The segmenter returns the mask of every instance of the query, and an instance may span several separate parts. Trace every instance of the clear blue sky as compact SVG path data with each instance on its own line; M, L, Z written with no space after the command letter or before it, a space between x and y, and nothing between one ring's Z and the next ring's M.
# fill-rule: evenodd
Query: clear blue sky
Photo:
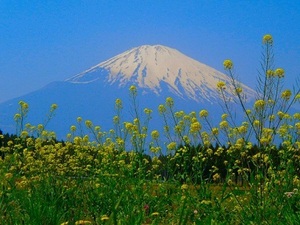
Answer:
M175 48L189 56L223 72L222 60L229 58L234 60L236 71L243 82L254 87L261 54L261 37L267 33L273 34L276 66L286 68L286 83L291 85L300 74L300 1L295 0L257 1L229 1L197 0L193 1L159 0L154 1L142 0L138 1L112 0L103 1L89 0L82 1L76 0L69 1L53 0L46 1L24 0L1 0L0 8L0 102L19 96L38 89L53 81L63 80L130 48L145 44L160 44Z

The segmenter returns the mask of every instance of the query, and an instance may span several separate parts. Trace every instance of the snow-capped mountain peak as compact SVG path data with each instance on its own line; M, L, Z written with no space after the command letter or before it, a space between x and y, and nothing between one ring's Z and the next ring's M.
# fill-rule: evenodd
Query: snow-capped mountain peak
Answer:
M230 83L228 76L183 54L175 49L159 45L144 45L127 51L107 60L71 78L67 79L68 82L77 83L89 83L98 80L102 80L109 84L117 84L117 86L122 87L129 84L133 84L147 92L153 92L158 95L163 91L163 84L167 84L168 90L181 97L192 99L198 102L205 100L211 102L220 97L216 89L218 81L223 81L228 84ZM245 85L241 85L245 92L252 96L254 91Z

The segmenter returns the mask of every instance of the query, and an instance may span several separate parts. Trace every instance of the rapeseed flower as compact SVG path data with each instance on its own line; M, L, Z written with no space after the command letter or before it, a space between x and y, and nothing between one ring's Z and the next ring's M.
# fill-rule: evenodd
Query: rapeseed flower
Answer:
M166 109L164 105L160 104L158 107L158 110L160 114L162 114L166 112Z
M110 219L109 218L107 215L103 215L101 218L101 221L105 221Z
M157 140L159 137L159 132L156 130L155 130L151 132L151 135L152 139Z
M285 90L281 93L281 97L285 100L288 101L290 98L292 94L292 92L288 89L286 90Z
M156 147L152 146L151 148L150 146L150 151L155 154L161 151L161 147Z
M258 100L254 103L254 107L256 110L260 110L264 108L265 104L265 101L260 99Z
M224 129L229 127L229 125L227 121L221 121L219 125L221 129Z
M188 185L187 184L183 184L181 187L181 191L182 190L184 191L188 189Z
M168 150L175 150L177 146L177 143L176 142L172 142L168 144L167 147Z
M122 109L123 108L122 101L122 100L118 98L118 99L115 100L115 107L118 109Z
M222 114L221 118L222 120L226 120L228 116L228 114L224 113L226 114Z
M219 133L219 129L217 128L212 128L212 134L214 135L218 135Z
M275 76L275 72L274 71L269 69L270 70L267 70L266 74L268 78L273 77Z
M17 121L21 118L21 114L17 113L14 115L14 120Z
M138 95L137 94L137 90L136 86L132 85L131 85L129 89L130 93L134 96Z
M190 126L190 131L191 133L195 133L200 131L202 127L200 123L197 121L195 122L193 122Z
M113 118L113 122L114 124L118 124L120 121L119 116L114 116Z
M220 90L227 88L226 87L226 83L222 81L219 81L217 84L217 88Z
M51 107L51 111L53 111L57 109L58 105L56 104L52 104Z
M285 72L284 69L280 68L277 68L275 71L275 75L279 77L280 78L284 77Z
M76 126L74 125L73 124L70 128L71 131L74 132L76 131Z
M199 116L202 118L204 118L208 116L208 111L206 110L202 110L199 112Z
M285 115L285 113L281 111L280 112L279 110L277 114L280 119L283 119Z
M6 173L5 176L5 178L9 180L10 179L14 176L13 175L12 173Z
M213 180L216 181L217 181L221 178L219 173L217 173L213 175Z
M271 35L269 34L267 34L263 36L263 43L266 44L272 44L273 43L273 39Z
M80 221L76 221L75 224L76 225L81 225L92 224L92 222L87 220L78 220Z
M146 108L145 107L144 112L146 115L150 115L152 112L152 110L148 108Z
M85 124L87 128L91 128L93 125L91 121L89 120L87 120L86 119Z
M166 100L166 105L170 108L172 108L174 106L174 102L173 98L169 97L167 97Z
M231 70L233 68L233 64L231 60L227 59L228 60L224 60L223 64L225 69L227 70Z

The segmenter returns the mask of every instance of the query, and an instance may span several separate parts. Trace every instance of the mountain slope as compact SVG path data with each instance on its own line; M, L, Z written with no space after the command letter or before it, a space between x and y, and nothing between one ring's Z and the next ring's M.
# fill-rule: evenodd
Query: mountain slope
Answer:
M198 112L202 109L209 109L212 117L220 115L219 100L219 94L216 88L218 82L223 81L229 85L230 80L227 76L185 55L174 49L158 45L153 46L145 45L125 52L116 56L64 81L52 83L36 91L0 104L0 127L3 131L12 133L16 131L13 117L18 108L18 102L22 100L28 103L30 107L27 122L36 125L45 121L51 104L56 103L58 107L56 115L49 123L47 129L54 130L60 139L64 139L71 125L76 124L76 117L81 116L83 120L88 119L99 125L106 131L114 127L112 120L115 113L114 103L117 97L123 100L124 109L122 113L123 121L133 120L134 111L128 89L132 84L138 87L138 111L142 114L145 107L151 108L154 113L150 126L161 129L163 122L157 112L158 105L165 102L166 97L173 97L175 104L175 110L183 110L188 113L192 111ZM241 83L244 92L250 99L256 92Z
M215 102L219 99L219 94L216 89L217 83L221 80L229 85L229 77L218 71L187 56L174 49L159 45L151 46L146 45L134 48L99 64L67 80L68 82L77 83L87 83L103 79L108 85L117 84L117 86L122 87L127 84L131 83L150 92L153 92L158 95L165 91L162 87L163 83L167 84L169 91L185 99L191 99L197 102ZM245 93L250 97L254 95L254 91L245 85L241 85Z

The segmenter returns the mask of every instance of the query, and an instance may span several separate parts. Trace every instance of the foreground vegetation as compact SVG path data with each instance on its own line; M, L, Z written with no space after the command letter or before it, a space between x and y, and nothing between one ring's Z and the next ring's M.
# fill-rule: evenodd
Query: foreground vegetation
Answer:
M167 98L165 104L157 106L164 122L163 126L164 133L157 130L149 130L152 110L147 108L141 116L137 106L137 89L132 85L129 90L135 115L133 121L122 121L121 114L123 108L121 99L116 100L116 116L113 118L115 129L105 132L88 120L84 121L79 117L76 125L71 127L66 141L57 141L54 133L45 129L48 122L54 115L57 106L53 104L46 122L35 127L25 122L29 104L21 101L19 112L14 116L18 127L16 136L0 134L0 218L0 224L199 224L300 224L300 173L299 169L300 151L300 113L288 113L293 104L299 104L300 97L299 90L283 89L284 70L280 68L274 69L272 49L273 38L266 34L263 38L263 56L261 72L258 78L258 93L252 108L248 108L243 91L234 74L233 63L229 60L224 60L224 67L232 81L230 85L220 81L217 86L224 104L224 112L217 125L210 122L209 113L204 109L194 112L175 111L173 99ZM239 105L245 113L244 122L237 124L232 108ZM234 98L228 93L234 93Z

